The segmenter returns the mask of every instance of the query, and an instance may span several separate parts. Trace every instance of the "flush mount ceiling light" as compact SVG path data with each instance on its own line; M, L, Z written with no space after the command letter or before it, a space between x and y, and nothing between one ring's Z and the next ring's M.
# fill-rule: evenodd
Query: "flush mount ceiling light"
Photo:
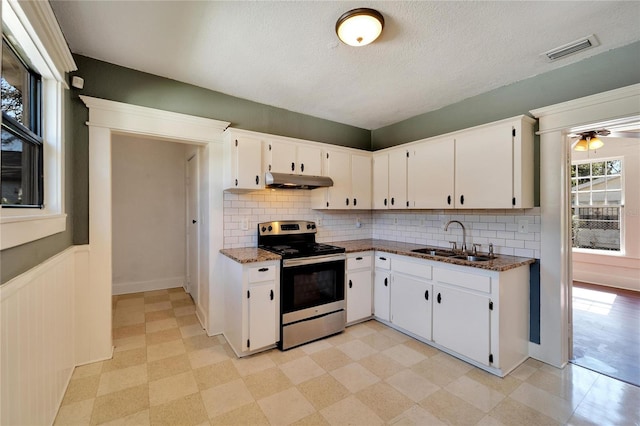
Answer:
M384 26L384 19L381 13L373 9L365 8L359 8L348 11L341 16L336 23L336 32L341 41L351 46L364 46L371 43L378 38L381 33Z

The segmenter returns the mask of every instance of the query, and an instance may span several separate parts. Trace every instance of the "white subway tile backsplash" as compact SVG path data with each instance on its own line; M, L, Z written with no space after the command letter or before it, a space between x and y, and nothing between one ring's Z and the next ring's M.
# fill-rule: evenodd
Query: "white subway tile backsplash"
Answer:
M449 247L448 241L462 242L462 229L457 225L452 225L446 233L443 226L450 220L458 220L464 224L467 230L467 245L481 244L481 251L488 251L488 243L494 243L496 254L515 255L540 258L540 209L516 210L471 210L379 211L331 211L311 209L311 191L291 190L265 190L248 193L224 193L224 248L233 248L257 245L257 223L275 220L322 220L315 239L320 242L341 241L368 238L381 239L444 247ZM528 221L528 233L518 233L518 223L521 219ZM249 219L249 230L241 230L242 219ZM359 229L355 224L358 219L361 225Z

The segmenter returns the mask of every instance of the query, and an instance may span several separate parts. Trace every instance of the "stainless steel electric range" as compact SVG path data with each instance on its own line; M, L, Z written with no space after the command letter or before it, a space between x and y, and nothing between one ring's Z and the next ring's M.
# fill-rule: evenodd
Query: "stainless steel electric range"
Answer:
M258 247L282 255L280 292L281 300L281 328L279 348L285 350L344 330L346 321L345 304L345 269L346 257L344 248L315 242L316 226L314 222L304 221L277 221L258 224Z

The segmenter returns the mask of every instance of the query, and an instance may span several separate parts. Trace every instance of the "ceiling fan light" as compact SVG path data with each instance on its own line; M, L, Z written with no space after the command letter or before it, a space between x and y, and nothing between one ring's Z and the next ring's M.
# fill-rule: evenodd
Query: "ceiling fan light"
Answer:
M574 150L577 151L587 151L589 147L589 146L586 139L583 137L578 141L574 147Z
M597 137L592 137L589 141L589 145L588 145L590 150L595 150L602 147L604 144L601 139L600 139Z
M341 41L351 46L364 46L376 40L380 35L384 26L384 19L381 13L373 9L363 8L359 8L348 11L341 16L336 23L336 32Z

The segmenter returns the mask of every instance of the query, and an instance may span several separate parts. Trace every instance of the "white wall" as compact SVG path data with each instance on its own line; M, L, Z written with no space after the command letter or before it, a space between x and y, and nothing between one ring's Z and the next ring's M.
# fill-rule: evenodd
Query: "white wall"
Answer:
M623 157L623 173L625 196L623 215L623 231L624 251L620 253L590 253L586 250L573 250L573 280L640 291L640 184L640 140L625 138L603 138L605 145L596 151L580 152L572 151L572 161L600 158Z
M186 263L185 256L185 150L188 145L115 134L112 139L112 157L113 291L114 295L182 286L184 284Z

